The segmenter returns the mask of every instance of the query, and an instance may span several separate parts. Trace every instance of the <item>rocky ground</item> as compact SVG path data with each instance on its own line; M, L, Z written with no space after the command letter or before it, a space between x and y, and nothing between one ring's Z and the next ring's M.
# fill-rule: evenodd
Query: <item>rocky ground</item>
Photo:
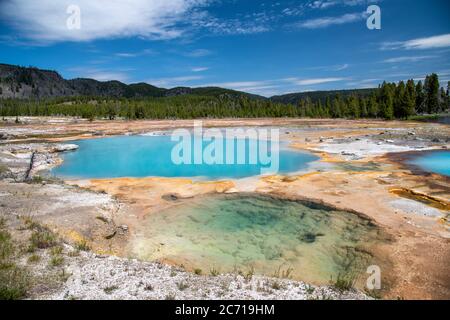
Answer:
M73 300L124 299L128 300L159 299L277 299L285 300L316 299L371 299L367 295L349 288L326 286L319 287L288 279L257 276L249 272L237 274L219 274L212 270L206 275L187 272L182 269L158 263L144 262L131 259L93 253L87 243L79 242L72 245L66 243L48 227L28 216L8 215L3 212L0 216L0 249L2 254L0 261L0 286L1 298L52 299Z
M322 156L322 165L289 177L280 176L246 179L239 181L201 182L182 179L125 179L62 181L48 177L41 172L61 163L59 153L77 149L69 140L119 134L150 134L156 131L192 125L191 121L97 121L93 123L79 119L61 118L23 118L21 125L9 120L0 127L0 216L6 220L3 231L11 235L15 249L13 256L14 264L29 276L26 294L19 296L36 299L271 299L367 299L368 295L355 291L340 291L332 286L316 287L287 279L260 277L250 273L229 275L205 274L199 275L171 266L128 259L131 244L146 216L171 205L172 196L182 199L212 192L255 192L309 199L365 214L396 237L396 242L383 253L393 259L392 272L403 276L385 297L392 298L441 298L450 296L450 280L447 275L450 256L448 212L450 185L448 179L435 175L425 180L385 157L385 153L449 148L450 128L444 125L403 122L263 119L241 120L207 120L203 126L278 126L281 130L281 138L290 141L292 147L311 150ZM56 238L51 244L36 245L35 239L39 233ZM391 190L404 190L415 196L403 197Z

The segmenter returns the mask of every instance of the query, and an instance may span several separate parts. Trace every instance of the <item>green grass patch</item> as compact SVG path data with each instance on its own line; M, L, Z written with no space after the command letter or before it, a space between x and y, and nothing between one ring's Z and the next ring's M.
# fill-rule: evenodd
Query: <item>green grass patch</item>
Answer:
M214 267L212 269L211 267L210 274L211 276L215 276L214 277L219 275L220 274L219 270Z
M349 291L349 290L353 289L356 281L356 277L353 274L349 273L344 273L346 274L339 273L337 276L336 280L331 279L332 286L336 289L341 292Z
M86 242L88 241L83 240L75 244L75 248L80 251L89 251L91 249L88 243Z
M30 247L34 248L43 249L51 248L57 244L57 240L56 237L52 232L45 228L42 227L37 230L34 230L30 238Z
M44 179L40 176L33 176L30 182L34 184L42 184L44 181Z
M16 300L24 298L30 285L30 277L26 270L17 266L13 264L6 268L4 266L0 267L0 300Z
M64 262L64 258L60 255L55 255L51 257L50 262L50 266L54 267L61 266Z
M27 259L28 263L34 263L39 262L41 258L40 257L40 256L36 254L32 254L28 259L28 261Z
M18 266L14 263L14 259L17 253L10 234L5 228L5 221L1 218L0 225L0 300L13 300L20 299L25 297L30 284L30 277L26 269Z
M408 117L408 120L414 121L429 122L434 122L447 117L450 117L450 114L446 113L448 114L438 114L420 115L416 115Z
M201 275L202 274L202 270L198 268L196 268L195 270L194 268L194 273L197 275Z

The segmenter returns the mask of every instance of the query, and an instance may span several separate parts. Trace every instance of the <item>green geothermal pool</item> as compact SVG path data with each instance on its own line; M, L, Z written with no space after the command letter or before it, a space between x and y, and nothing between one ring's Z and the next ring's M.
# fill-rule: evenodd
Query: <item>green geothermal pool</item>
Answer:
M364 273L374 259L370 253L370 247L381 239L380 230L368 220L348 212L335 210L317 204L287 200L254 194L236 194L207 196L185 202L148 217L143 228L143 233L134 244L135 253L140 259L164 261L183 266L191 270L201 269L203 274L208 274L214 269L222 273L241 271L245 274L253 270L255 274L274 275L281 275L279 271L289 271L292 278L318 284L327 284L339 274Z

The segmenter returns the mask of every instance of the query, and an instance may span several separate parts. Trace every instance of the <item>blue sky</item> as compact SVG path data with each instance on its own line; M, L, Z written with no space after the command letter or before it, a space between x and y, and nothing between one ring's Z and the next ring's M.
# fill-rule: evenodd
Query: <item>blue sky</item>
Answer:
M145 82L162 87L215 85L269 96L282 93L318 90L374 87L384 80L395 81L412 78L417 80L432 72L438 73L443 84L450 80L450 2L446 0L380 0L376 1L358 0L322 0L312 1L274 0L57 0L0 0L0 62L56 70L65 78L88 77L100 80L119 80L126 83ZM374 4L381 8L381 30L369 30L366 25L368 6ZM80 8L80 29L67 28L67 19L72 15L66 11L71 4Z

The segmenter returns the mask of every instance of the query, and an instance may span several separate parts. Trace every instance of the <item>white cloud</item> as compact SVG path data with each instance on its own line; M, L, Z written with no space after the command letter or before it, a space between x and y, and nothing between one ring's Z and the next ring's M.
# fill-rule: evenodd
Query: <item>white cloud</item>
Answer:
M380 1L378 0L315 0L308 4L308 8L309 7L313 9L326 9L330 7L339 5L346 6L351 6L366 5L370 3L375 3Z
M156 52L150 49L144 49L144 50L136 52L123 52L115 53L115 56L122 58L132 58L141 56L152 55L156 54Z
M128 72L133 70L127 69L114 70L104 69L91 68L79 67L74 68L67 69L73 76L72 78L76 77L94 79L100 81L110 81L115 80L123 82L128 82L129 78Z
M81 0L42 0L38 1L32 0L8 0L0 2L0 16L9 21L29 39L45 42L66 41L87 41L97 39L136 36L153 39L171 39L180 36L184 31L177 26L179 22L189 20L189 16L193 9L206 4L208 0L117 0L103 1ZM81 29L67 29L66 21L70 15L66 13L68 6L73 4L78 5L81 11Z
M209 68L207 67L195 67L191 68L191 71L194 72L201 72L209 70Z
M202 86L217 86L261 95L268 96L290 92L299 92L299 86L305 87L311 85L317 85L348 80L351 78L339 78L335 77L319 78L304 79L293 77L288 78L267 80L253 81L226 82L209 84L205 84ZM302 88L302 90L313 90L310 88Z
M337 66L332 70L337 71L341 71L347 69L349 66L349 64L342 64L344 65L339 65Z
M301 28L312 29L325 28L334 25L340 25L359 21L364 19L366 13L348 13L350 14L345 14L341 16L333 17L326 17L308 20L294 24L294 27Z
M404 56L400 57L390 58L383 61L383 62L388 63L392 63L411 62L416 62L433 58L436 56Z
M346 84L348 86L354 88L376 88L383 80L381 79L373 78L371 79L366 79L350 82Z
M221 86L238 90L241 90L245 88L252 87L256 87L265 86L272 81L242 81L240 82L226 82L213 84L212 86Z
M309 4L309 7L313 9L325 9L329 7L334 6L338 4L338 1L324 1L316 0L318 1L313 1L313 2Z
M284 80L300 86L314 85L328 83L333 82L337 82L347 80L347 78L337 77L330 77L326 78L318 78L304 79L290 78L284 79Z
M166 78L154 79L150 79L143 81L145 82L152 85L160 87L166 87L170 88L182 86L187 86L187 83L190 82L203 79L205 78L202 76L192 75L188 75L190 76L183 76Z
M346 63L344 64L332 65L324 66L320 66L305 68L308 70L315 70L334 71L341 71L349 68L350 66L351 65Z
M128 75L124 74L125 73L109 72L95 72L86 74L86 78L91 78L100 81L110 81L115 80L123 82L126 82L128 79Z
M191 57L193 57L195 58L207 56L212 54L213 53L209 50L205 49L197 49L183 54L186 56Z
M381 48L383 50L387 50L404 49L408 50L417 49L426 49L443 48L450 47L450 34L446 34L442 35L438 35L429 37L414 39L406 41L390 42L386 42L382 43Z
M247 15L242 20L242 17L238 19L228 19L218 18L211 15L207 12L203 11L201 12L197 12L191 17L190 22L194 27L201 29L206 29L214 34L225 35L241 34L242 35L260 33L270 30L269 22L274 18L264 12Z
M206 87L219 87L241 91L249 93L261 95L266 97L277 94L278 92L276 89L280 87L280 84L275 80L263 80L259 81L240 81L232 82L210 83L200 85Z

